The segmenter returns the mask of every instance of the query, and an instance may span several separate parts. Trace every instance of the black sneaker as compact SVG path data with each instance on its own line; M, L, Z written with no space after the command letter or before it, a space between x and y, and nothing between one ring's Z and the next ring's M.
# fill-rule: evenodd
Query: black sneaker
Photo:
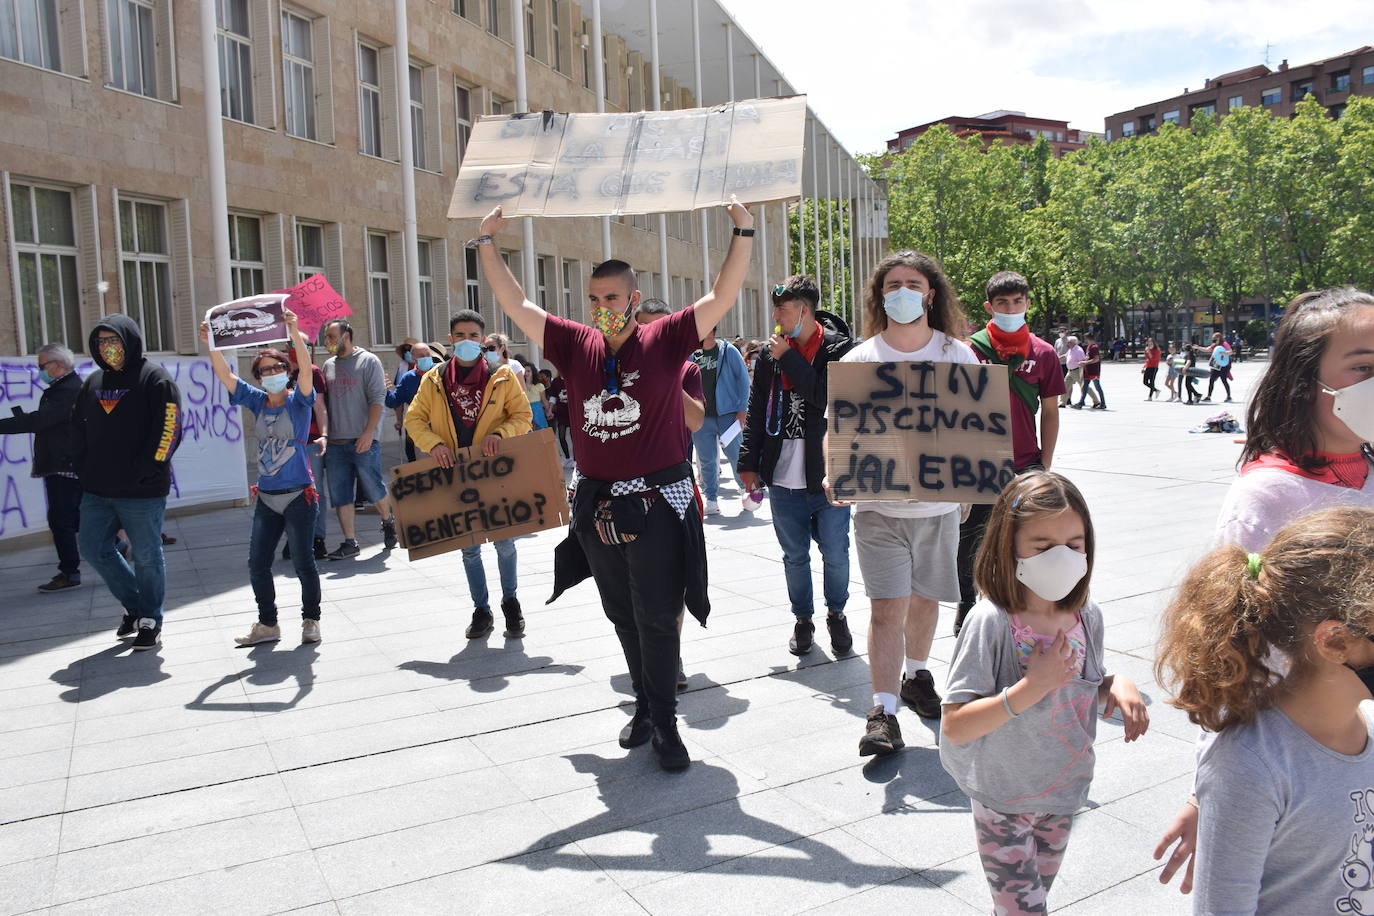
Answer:
M513 596L502 599L501 608L505 621L505 627L504 636L508 638L522 638L525 634L525 623L522 613L522 608L517 598Z
M953 629L954 635L957 637L960 633L965 620L973 606L973 602L967 602L961 601L958 606L956 612Z
M941 718L941 698L936 691L932 674L927 670L918 670L912 678L903 678L900 690L901 699L914 708L918 715L924 718L937 719Z
M387 520L382 523L381 527L384 543L384 548L388 550L395 549L398 543L395 524L394 520Z
M50 593L80 586L81 582L79 577L70 577L65 574L59 573L46 583L37 586L39 591L45 593Z
M116 637L119 639L126 639L132 637L135 633L137 629L137 622L138 618L131 612L126 611L116 631Z
M794 634L789 640L788 647L790 653L799 656L809 653L812 648L815 628L812 620L808 618L797 618L794 628Z
M676 691L680 693L686 690L688 686L688 677L685 673L685 669L681 658L679 658L679 664L676 685Z
M837 656L846 654L852 650L853 640L846 617L843 613L827 614L826 623L829 634L832 651Z
M476 639L484 637L492 632L494 620L492 613L488 608L475 608L473 614L472 619L465 632L467 639Z
M690 755L678 732L675 718L671 723L653 726L652 745L659 759L659 764L662 769L670 771L684 770L690 766Z
M859 756L881 756L893 753L903 748L904 743L896 716L886 714L883 706L877 705L870 710L867 716L865 733L859 744Z
M335 551L326 554L327 559L332 561L345 559L355 557L360 554L360 548L355 540L343 540Z
M313 544L314 557L318 560L325 559L328 555L327 546L323 537L315 537Z
M138 630L132 647L135 652L153 649L160 645L161 623L151 618L140 618L138 622Z
M619 737L618 742L621 747L628 749L640 746L649 741L653 734L653 729L648 711L637 707L633 717L621 731Z

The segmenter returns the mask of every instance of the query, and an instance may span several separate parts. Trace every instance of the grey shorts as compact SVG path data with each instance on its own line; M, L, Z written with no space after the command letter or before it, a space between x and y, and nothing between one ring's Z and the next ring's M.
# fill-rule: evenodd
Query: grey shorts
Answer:
M948 512L937 516L916 518L890 517L875 511L854 512L855 545L865 592L870 599L904 598L913 595L937 601L957 601L960 597L957 568L960 516L958 512Z

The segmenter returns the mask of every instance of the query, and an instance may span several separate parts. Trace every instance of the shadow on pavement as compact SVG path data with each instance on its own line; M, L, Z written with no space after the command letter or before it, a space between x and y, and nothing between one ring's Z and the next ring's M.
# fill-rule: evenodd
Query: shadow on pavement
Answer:
M186 709L224 711L279 712L293 708L312 691L315 681L313 666L318 657L319 643L310 643L282 651L277 650L279 643L254 645L246 655L253 663L252 667L227 675L205 687L196 698L186 704ZM232 701L210 701L211 697L222 689L236 683L243 682L261 687L286 684L294 679L297 693L289 700L281 701L244 699Z

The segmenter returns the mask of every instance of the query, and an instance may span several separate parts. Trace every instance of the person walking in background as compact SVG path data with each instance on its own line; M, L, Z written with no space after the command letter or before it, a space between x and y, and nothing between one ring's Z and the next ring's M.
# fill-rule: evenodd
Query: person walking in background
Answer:
M404 424L404 416L418 389L420 378L434 366L437 361L427 343L415 341L406 352L406 359L410 368L401 373L394 386L387 391L384 402L386 407L395 410L395 428L404 441L404 449L407 460L412 462L416 460L416 452L413 442L405 431Z
M1145 347L1144 364L1142 370L1143 383L1147 390L1147 401L1152 400L1160 392L1155 383L1162 355L1153 338L1147 338Z
M1231 351L1219 332L1214 332L1210 346L1194 346L1195 350L1208 353L1209 382L1206 396L1202 398L1202 402L1210 402L1215 385L1218 380L1222 382L1226 395L1225 402L1230 403L1232 399L1229 381L1230 373Z
M1078 402L1072 406L1076 409L1082 409L1087 398L1091 397L1094 403L1092 409L1106 409L1105 396L1102 391L1100 380L1101 364L1101 350L1093 334L1087 334L1084 339L1087 345L1086 354L1081 363L1082 375L1082 393Z
M527 382L524 392L531 409L532 425L535 430L544 429L549 427L546 409L546 400L547 384L545 380L546 369L527 374Z
M148 651L161 644L165 590L165 564L161 534L172 477L170 463L181 436L181 394L175 382L162 367L145 358L142 330L130 317L118 313L101 319L91 331L88 345L97 367L82 383L73 416L80 456L81 503L78 542L82 557L99 573L125 613L115 635L120 638L134 637L133 650ZM123 528L131 547L133 567L116 551L115 536Z
M1060 365L1061 375L1066 378L1068 374L1067 358L1069 347L1066 329L1060 328L1056 339L1054 343L1054 348Z
M1183 366L1181 370L1181 380L1186 390L1187 396L1186 404L1190 405L1201 402L1201 395L1196 386L1196 378L1199 371L1196 364L1196 351L1190 346L1185 349L1183 356Z
M80 557L78 538L82 492L78 474L80 445L70 419L83 383L75 371L74 353L62 343L49 343L40 347L36 357L38 379L45 387L36 412L16 411L15 415L0 419L0 435L33 434L31 476L43 480L49 528L58 557L58 572L47 582L37 587L40 592L52 593L81 586Z
M1177 346L1174 342L1170 342L1165 360L1167 367L1166 386L1170 394L1167 400L1171 402L1180 400L1182 396L1183 384L1182 374L1186 366L1186 359L1179 351Z
M1074 389L1075 385L1082 385L1082 363L1086 357L1086 354L1079 344L1077 336L1069 336L1066 342L1068 346L1065 357L1065 364L1067 368L1065 379L1065 393L1061 398L1059 403L1061 408L1072 405Z
M381 527L386 551L395 548L397 541L390 500L382 479L379 434L387 388L381 361L375 354L354 345L351 324L338 318L324 326L326 346L331 354L324 367L329 437L326 455L331 499L335 506L343 537L340 547L326 556L333 561L359 556L360 550L356 537L354 495L355 489L360 486L367 501L375 505L382 519Z
M701 340L701 347L693 356L701 370L706 404L706 416L702 426L692 437L700 468L700 481L707 515L718 515L719 453L723 449L743 495L747 488L739 475L738 462L742 438L741 431L747 417L749 390L749 372L740 353L729 341L717 338L713 329ZM726 441L722 441L722 435L737 425L739 429Z
M553 426L562 457L562 464L565 469L575 466L571 445L570 417L567 385L561 374L551 377L546 393L552 406Z

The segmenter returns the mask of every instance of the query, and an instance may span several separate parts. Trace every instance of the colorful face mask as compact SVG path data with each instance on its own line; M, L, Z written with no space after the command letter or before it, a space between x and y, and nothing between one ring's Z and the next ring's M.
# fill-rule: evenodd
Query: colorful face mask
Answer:
M599 331L609 337L613 337L621 332L628 322L631 305L623 313L601 306L596 306L593 311L593 326Z
M124 344L122 340L112 338L98 341L98 350L102 361L112 369L116 371L123 368L126 356Z

